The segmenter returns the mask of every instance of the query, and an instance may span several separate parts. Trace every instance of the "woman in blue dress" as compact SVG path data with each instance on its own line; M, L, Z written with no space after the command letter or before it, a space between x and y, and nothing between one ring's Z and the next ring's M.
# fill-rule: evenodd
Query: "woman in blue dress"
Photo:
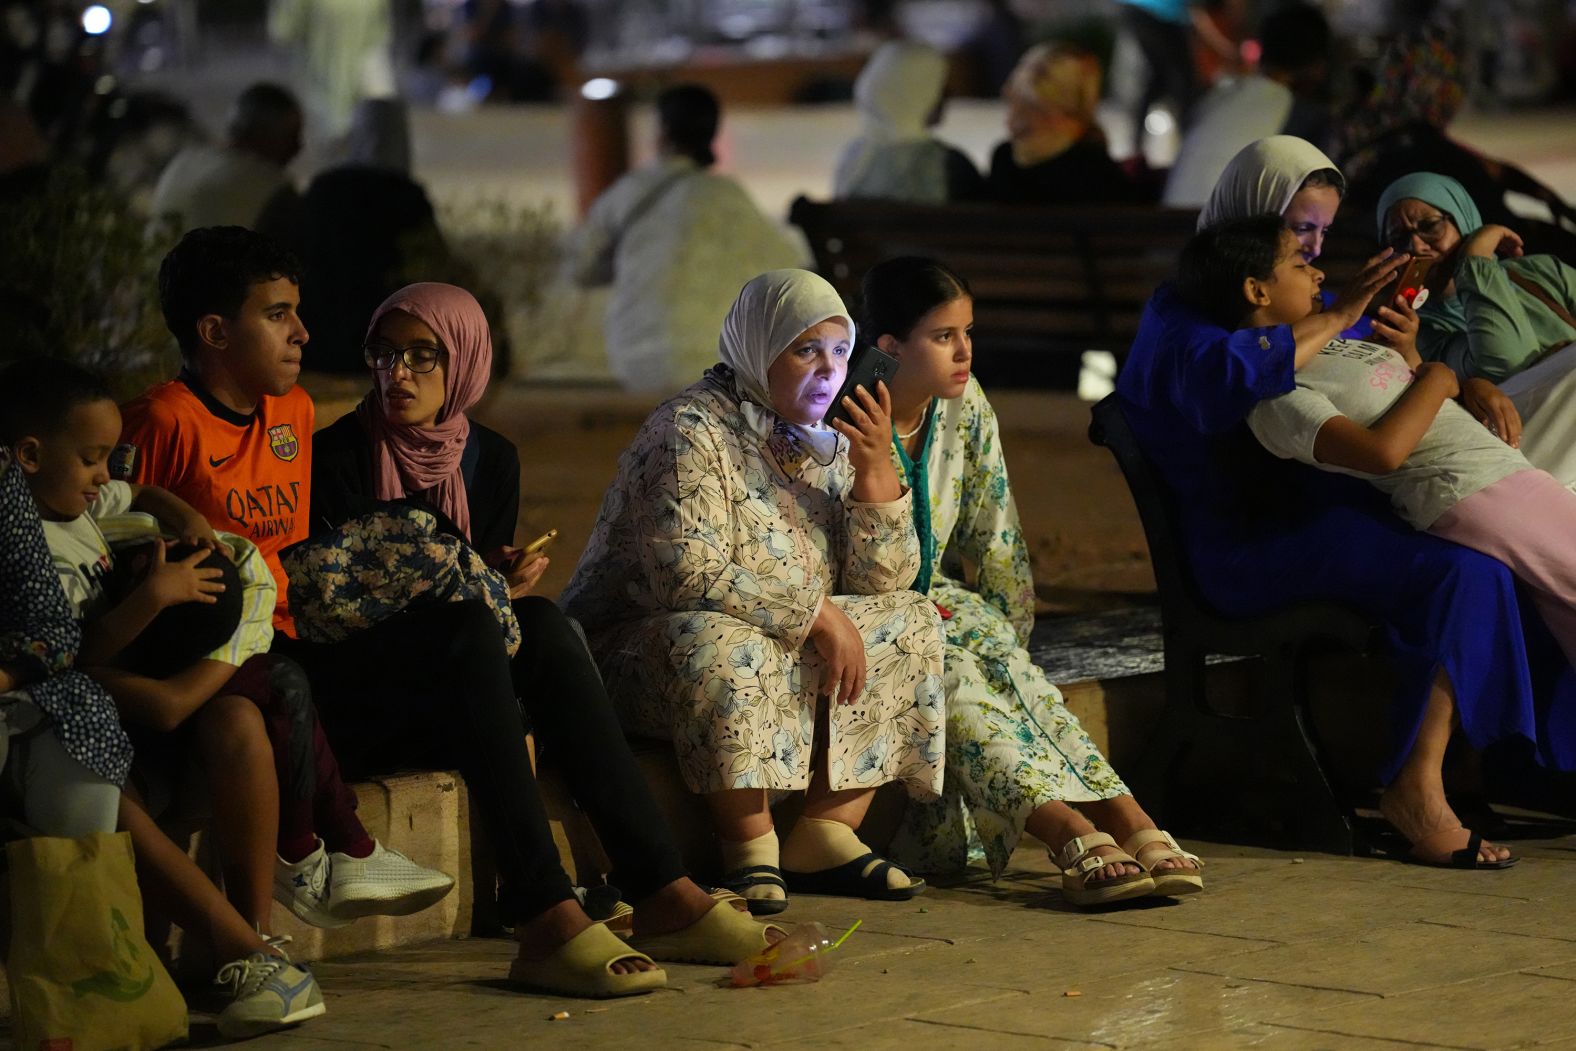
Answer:
M1382 623L1398 679L1396 735L1383 770L1382 814L1411 844L1411 859L1440 866L1503 867L1511 853L1465 828L1446 801L1441 771L1445 748L1456 727L1475 749L1514 735L1540 743L1540 758L1561 766L1534 710L1524 637L1518 630L1487 630L1521 623L1512 576L1501 562L1410 529L1354 479L1283 467L1288 498L1276 508L1255 487L1254 456L1264 457L1242 422L1256 401L1291 391L1296 367L1341 333L1382 338L1389 329L1416 322L1385 306L1374 323L1361 319L1364 306L1407 257L1386 251L1375 257L1324 311L1296 324L1229 332L1183 306L1171 284L1160 286L1149 303L1117 386L1122 407L1142 448L1179 498L1183 546L1204 597L1226 615L1252 616L1306 600L1337 600ZM1312 145L1289 136L1274 136L1248 146L1226 167L1199 224L1266 212L1281 213L1313 259L1340 203L1345 182L1330 160Z

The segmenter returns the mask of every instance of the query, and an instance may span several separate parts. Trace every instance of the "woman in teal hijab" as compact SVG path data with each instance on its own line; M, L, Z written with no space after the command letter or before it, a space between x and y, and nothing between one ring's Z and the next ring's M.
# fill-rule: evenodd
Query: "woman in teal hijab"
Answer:
M1424 359L1445 361L1462 377L1480 376L1498 382L1522 370L1576 338L1576 329L1559 314L1576 306L1576 270L1550 255L1523 256L1521 236L1499 224L1484 225L1478 208L1459 182L1446 176L1420 171L1397 180L1385 190L1378 204L1379 238L1401 251L1437 259L1430 285L1431 295L1422 308L1418 348Z
M1396 180L1383 192L1376 211L1380 239L1398 250L1436 260L1427 283L1430 295L1419 310L1418 351L1424 359L1444 361L1461 377L1463 405L1510 444L1519 446L1530 461L1570 485L1576 484L1576 347L1557 353L1576 339L1576 270L1552 255L1524 256L1521 236L1501 224L1484 224L1477 205L1458 180L1421 171Z

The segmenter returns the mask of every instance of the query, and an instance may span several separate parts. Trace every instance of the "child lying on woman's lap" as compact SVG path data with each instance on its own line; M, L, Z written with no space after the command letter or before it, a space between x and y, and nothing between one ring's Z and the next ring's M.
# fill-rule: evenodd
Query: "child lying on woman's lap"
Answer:
M1392 309L1381 313L1392 322L1375 326L1393 345L1334 338L1296 374L1296 390L1259 403L1246 422L1260 442L1277 456L1364 478L1389 495L1396 513L1412 525L1499 559L1532 589L1538 609L1569 658L1576 662L1576 554L1568 540L1576 531L1576 495L1493 434L1453 400L1460 392L1455 374L1440 362L1421 363L1415 351L1416 315L1399 297ZM1302 258L1296 241L1276 215L1221 222L1194 235L1182 253L1178 285L1183 296L1224 326L1238 329L1296 323L1321 308L1322 273Z

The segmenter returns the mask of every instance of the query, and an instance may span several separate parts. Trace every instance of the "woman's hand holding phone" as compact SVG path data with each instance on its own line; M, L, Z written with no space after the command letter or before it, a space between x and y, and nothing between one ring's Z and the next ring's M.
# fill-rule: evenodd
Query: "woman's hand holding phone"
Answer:
M557 529L552 529L523 548L504 545L495 560L495 565L504 575L509 585L509 592L511 600L529 595L544 573L550 562L544 551L557 536Z
M1377 339L1399 353L1414 370L1422 363L1416 348L1416 340L1420 327L1419 317L1415 308L1404 293L1397 293L1391 306L1381 306L1371 328Z
M849 440L849 461L855 472L853 496L858 501L881 504L901 497L902 488L893 466L891 449L892 435L890 394L884 381L876 381L874 395L862 385L855 388L852 395L843 400L849 418L833 420L832 427Z

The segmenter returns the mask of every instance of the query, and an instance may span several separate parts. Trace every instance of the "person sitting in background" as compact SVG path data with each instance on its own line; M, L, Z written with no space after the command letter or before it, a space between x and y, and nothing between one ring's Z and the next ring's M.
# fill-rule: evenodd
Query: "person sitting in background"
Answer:
M984 183L973 163L960 151L934 138L928 130L940 121L948 60L936 50L921 44L891 40L876 50L855 81L854 97L862 122L861 135L845 147L834 177L835 198L876 198L917 203L941 203L953 200L971 200L983 197Z
M1021 59L1002 92L1007 104L1006 124L1009 137L993 152L988 187L990 195L1001 203L1053 205L1139 201L1143 195L1108 154L1105 140L1094 119L1100 93L1101 71L1096 57L1069 44L1043 44L1030 48Z
M1264 18L1259 35L1262 48L1259 72L1224 78L1199 101L1166 181L1161 203L1168 207L1201 208L1230 159L1253 141L1275 134L1293 135L1323 148L1329 135L1330 113L1325 95L1331 49L1331 30L1319 8L1300 2L1283 5Z
M886 387L847 400L854 423L822 424L844 379L855 328L838 294L823 278L800 269L763 273L745 285L722 324L719 365L652 413L621 457L592 536L561 602L583 624L628 731L673 742L686 786L706 798L723 854L724 885L746 896L753 911L771 913L787 908L789 890L905 901L924 885L871 851L856 835L878 785L899 780L915 798L934 798L940 789L943 752L942 646L935 607L903 586L920 568L909 498L890 462ZM804 811L779 848L768 794L787 791L805 793Z
M711 336L740 286L764 269L798 264L804 256L775 222L762 214L741 185L731 178L711 172L720 111L716 96L699 85L681 85L665 90L657 99L659 127L656 163L624 175L599 197L566 246L566 266L571 278L583 285L613 285L605 323L607 360L617 381L629 390L669 392L685 384L715 359L715 338Z
M290 247L298 245L301 228L300 197L285 168L301 150L303 118L299 103L288 90L275 84L257 83L243 90L230 111L223 144L191 146L180 151L163 171L154 190L151 209L154 222L173 222L179 232L207 226L243 226L260 232Z
M1453 139L1446 131L1465 98L1465 76L1452 37L1439 27L1427 26L1395 39L1371 66L1377 72L1371 86L1348 110L1345 120L1336 130L1332 152L1349 179L1347 203L1363 212L1375 207L1384 190L1397 179L1414 172L1427 171L1451 177L1463 186L1488 224L1513 226L1515 217L1506 204L1500 164Z
M358 372L363 368L361 346L367 317L386 296L409 282L411 276L445 277L454 265L426 190L410 176L411 154L407 109L399 99L364 100L357 106L346 145L347 162L319 173L308 186L303 203L301 318L313 336L313 368L338 373Z

